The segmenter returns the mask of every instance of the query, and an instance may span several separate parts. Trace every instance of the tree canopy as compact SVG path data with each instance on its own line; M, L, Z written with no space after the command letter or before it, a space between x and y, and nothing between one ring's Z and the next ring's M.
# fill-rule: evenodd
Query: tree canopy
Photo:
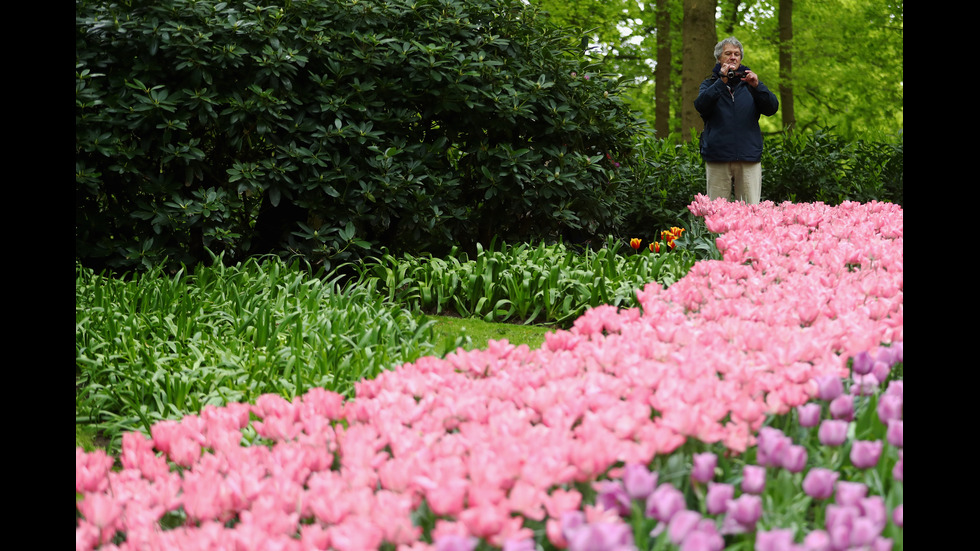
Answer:
M795 99L796 129L830 127L847 138L894 137L903 131L903 1L899 0L834 0L792 3L793 39L787 46L794 62L791 82L780 75L779 0L717 0L715 40L734 35L745 45L745 64L753 68L773 91L790 85ZM653 68L659 63L670 63L674 77L666 100L671 106L670 131L680 132L681 106L694 98L682 97L680 76L682 36L681 23L685 16L683 0L660 0L653 4L631 0L529 0L549 12L557 23L578 28L589 42L588 55L596 57L633 86L629 94L633 107L654 124L656 95L653 85ZM775 132L784 129L783 114L761 121L765 132ZM657 24L656 7L662 5L669 11L669 28ZM657 53L658 40L670 43L669 59L661 59Z

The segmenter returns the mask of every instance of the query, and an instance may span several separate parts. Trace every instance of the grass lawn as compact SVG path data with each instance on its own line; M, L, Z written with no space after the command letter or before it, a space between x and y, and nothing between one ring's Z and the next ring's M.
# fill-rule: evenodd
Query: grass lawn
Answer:
M505 340L514 345L526 344L533 349L543 345L546 332L554 331L553 327L541 325L527 325L511 323L494 323L472 318L463 318L451 316L432 316L426 318L435 321L434 330L436 337L435 355L443 356L459 347L469 350L483 348L489 340Z

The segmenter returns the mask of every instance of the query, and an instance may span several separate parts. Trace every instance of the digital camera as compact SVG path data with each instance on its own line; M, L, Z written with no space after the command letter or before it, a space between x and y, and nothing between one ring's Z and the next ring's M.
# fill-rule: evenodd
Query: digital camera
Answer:
M738 71L732 70L730 69L727 74L727 78L732 79L740 79L744 77L746 72L742 71Z

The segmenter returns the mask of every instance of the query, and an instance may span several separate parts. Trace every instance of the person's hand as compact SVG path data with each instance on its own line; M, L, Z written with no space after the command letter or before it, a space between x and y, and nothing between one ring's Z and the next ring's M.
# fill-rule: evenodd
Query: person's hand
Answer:
M747 70L743 78L743 82L744 81L753 87L757 87L759 83L759 79L757 75L753 71Z
M739 64L733 64L723 63L719 71L721 77L723 81L727 83L727 75L730 70L737 70Z

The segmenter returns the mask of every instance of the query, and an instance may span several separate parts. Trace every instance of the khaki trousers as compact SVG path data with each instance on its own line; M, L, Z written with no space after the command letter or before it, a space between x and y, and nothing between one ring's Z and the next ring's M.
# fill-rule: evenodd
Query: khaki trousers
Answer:
M762 175L761 162L706 162L707 195L710 199L723 198L730 200L734 187L734 200L744 202L748 204L759 204L761 196L761 187Z

